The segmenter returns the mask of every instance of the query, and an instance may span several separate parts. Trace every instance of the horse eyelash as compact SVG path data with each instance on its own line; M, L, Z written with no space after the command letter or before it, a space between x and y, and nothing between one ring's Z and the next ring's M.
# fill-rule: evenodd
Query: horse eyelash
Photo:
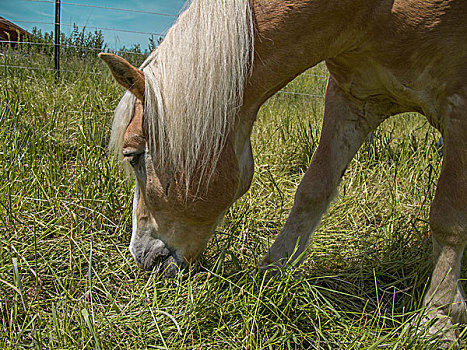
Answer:
M171 185L170 181L168 181L165 188L165 192L166 196L168 196L170 187Z

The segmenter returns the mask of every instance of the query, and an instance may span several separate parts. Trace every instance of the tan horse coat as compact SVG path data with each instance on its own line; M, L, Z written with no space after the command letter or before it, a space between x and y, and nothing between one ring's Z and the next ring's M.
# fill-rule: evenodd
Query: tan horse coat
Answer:
M144 188L134 214L134 221L140 217L152 217L140 232L154 230L152 234L174 251L177 259L192 261L201 253L218 220L233 201L243 194L249 186L253 169L249 137L259 108L270 97L296 76L320 62L325 61L330 72L326 96L324 120L320 144L310 166L298 188L292 210L285 226L265 257L263 265L279 264L293 254L298 240L297 256L306 248L311 234L318 224L334 195L339 181L347 166L369 133L388 117L403 112L419 112L444 135L445 154L438 186L429 219L433 234L434 256L434 270L430 288L424 301L434 311L430 317L449 315L451 320L440 318L437 326L447 328L453 322L466 322L465 297L459 282L462 256L467 239L467 1L456 0L252 0L255 35L254 65L244 90L243 103L217 167L211 188L203 199L203 206L194 197L184 202L182 191L167 192L160 180L148 183L147 179L165 177L147 165L143 176L137 176L140 188ZM144 96L144 86L136 84L141 73L131 67L115 69L122 63L117 57L103 55L118 81L139 97ZM144 138L144 124L141 118L134 118L124 138L123 152L142 147L133 145L135 130ZM162 212L164 217L162 225L178 225L177 233L166 234L153 228ZM137 78L124 83L120 77L129 74ZM446 330L445 337L454 342L455 333ZM148 267L157 256L145 254L149 260ZM206 214L202 219L195 218L202 210Z

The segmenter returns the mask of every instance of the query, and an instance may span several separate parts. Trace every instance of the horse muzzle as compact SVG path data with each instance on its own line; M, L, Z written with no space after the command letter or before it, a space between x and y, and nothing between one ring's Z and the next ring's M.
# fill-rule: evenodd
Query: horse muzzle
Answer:
M183 258L181 258L173 251L168 248L164 242L159 239L153 239L150 241L143 245L139 244L130 244L130 251L138 266L144 270L151 271L155 269L160 272L166 277L175 277L179 271L183 270L186 265Z

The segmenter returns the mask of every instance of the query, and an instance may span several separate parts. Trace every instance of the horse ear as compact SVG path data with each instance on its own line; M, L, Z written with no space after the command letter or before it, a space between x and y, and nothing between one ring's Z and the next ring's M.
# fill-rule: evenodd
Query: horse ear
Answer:
M118 83L124 87L132 92L136 97L142 101L144 101L144 90L145 86L144 73L140 70L131 65L128 61L114 54L108 53L99 53L98 57L102 59L108 66L112 74Z

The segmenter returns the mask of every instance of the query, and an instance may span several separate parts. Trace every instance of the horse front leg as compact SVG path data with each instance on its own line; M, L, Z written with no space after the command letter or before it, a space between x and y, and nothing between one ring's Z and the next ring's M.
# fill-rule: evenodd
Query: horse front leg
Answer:
M272 265L282 265L288 261L295 261L307 247L310 236L319 223L336 192L337 186L349 163L365 140L368 134L376 128L384 118L380 115L370 112L367 104L350 97L339 88L331 76L329 80L326 93L323 126L319 145L311 163L302 180L296 192L293 207L284 227L264 258L261 267L265 269Z
M444 331L444 338L451 341L455 340L455 333L447 328L454 323L467 323L466 302L460 279L463 252L467 242L467 119L461 119L466 115L467 107L467 97L462 104L452 105L451 114L446 116L443 135L444 141L444 158L437 189L430 211L430 223L433 239L433 252L434 268L430 287L425 297L425 303L428 309L428 318L436 318L434 326L430 332L436 332L440 330Z

